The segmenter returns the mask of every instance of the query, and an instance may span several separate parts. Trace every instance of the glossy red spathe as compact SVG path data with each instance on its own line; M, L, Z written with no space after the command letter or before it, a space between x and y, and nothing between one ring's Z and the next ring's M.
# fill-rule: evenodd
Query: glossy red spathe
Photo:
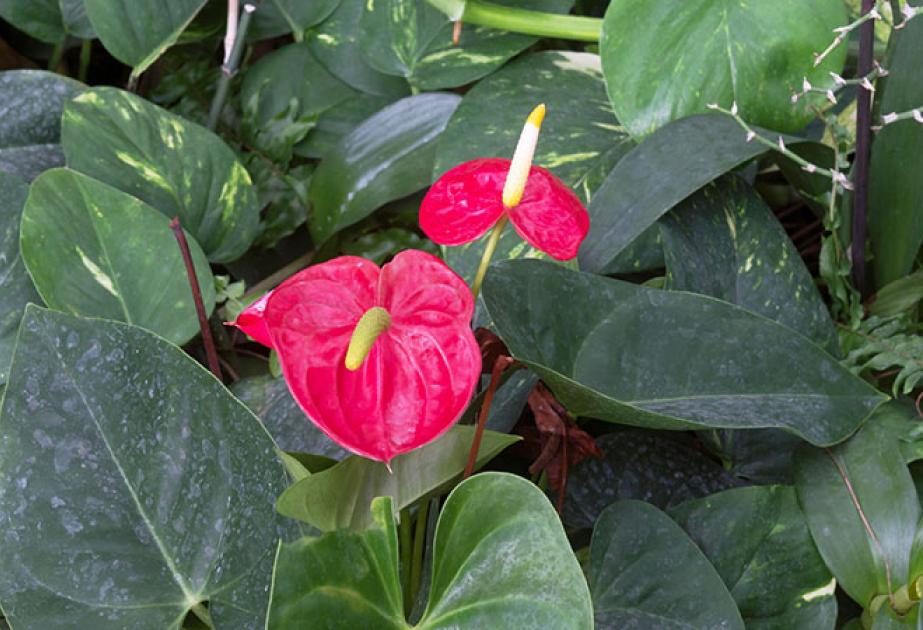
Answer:
M433 184L422 203L419 215L421 229L432 240L439 244L451 246L464 244L480 238L506 213L516 232L531 245L558 260L568 260L574 258L589 229L589 216L581 201L571 189L547 169L531 166L521 201L514 208L506 208L502 201L502 191L511 164L511 160L496 158L482 158L464 163L448 171Z
M481 356L470 325L474 305L471 292L461 279L438 258L422 251L406 250L381 268L364 258L346 256L307 268L285 281L263 301L245 310L235 323L241 330L277 350L284 377L296 401L315 424L337 443L361 456L385 462L436 439L452 426L466 408L481 372ZM372 307L382 307L391 315L391 324L375 341L362 364L354 372L345 366L346 352L359 319Z

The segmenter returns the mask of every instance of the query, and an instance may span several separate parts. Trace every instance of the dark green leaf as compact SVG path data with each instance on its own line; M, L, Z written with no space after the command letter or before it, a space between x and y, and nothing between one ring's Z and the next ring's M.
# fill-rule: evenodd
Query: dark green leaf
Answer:
M479 157L496 157L511 158L526 117L537 104L545 103L547 110L534 162L552 171L587 201L608 172L633 145L615 118L607 99L598 56L585 53L546 51L524 57L483 80L467 93L450 120L437 146L434 175L439 176L454 166ZM484 246L483 239L460 247L446 248L446 261L469 282L475 274ZM545 257L542 253L526 244L513 230L506 230L493 260L524 257Z
M41 297L50 307L67 312L128 322L148 329L177 344L186 342L199 331L193 300L181 254L166 217L135 198L88 177L66 169L54 169L40 176L33 185L23 213L20 239L23 259ZM188 239L207 311L211 312L215 302L214 282L207 261L198 245Z
M668 271L667 284L669 288L709 295L740 306L785 325L810 338L833 354L840 354L837 333L826 307L795 247L769 208L745 181L735 176L728 176L701 190L681 203L660 222Z
M874 596L896 590L907 580L911 547L920 517L920 505L912 479L901 455L897 440L884 425L872 419L856 436L836 448L822 450L806 448L795 455L795 474L799 500L820 553L843 589L862 606L867 606ZM866 522L873 535L867 532Z
M840 45L819 66L814 66L814 54L823 51L834 37L833 29L847 23L847 16L842 0L817 0L809 4L796 0L751 3L744 0L667 0L647 3L612 2L606 13L600 45L610 98L621 121L634 136L643 136L674 120L706 111L707 104L716 103L728 107L736 101L743 117L754 124L788 132L796 132L815 116L811 106L821 104L824 95L815 93L793 105L790 96L801 88L804 77L817 87L833 85L829 72L841 72L847 51Z
M709 431L701 431L697 434L715 454L721 458L727 471L735 476L758 484L793 483L792 470L794 452L802 442L797 436L778 429L761 429L733 430L718 429Z
M321 159L340 142L341 138L345 136L358 126L364 120L395 101L391 98L361 93L352 98L324 111L318 118L315 126L309 133L306 139L294 149L295 154L304 157Z
M133 68L132 74L136 77L146 70L168 48L176 42L182 32L205 5L208 0L159 0L155 3L132 0L84 0L89 19L103 45L117 59Z
M349 454L319 430L310 420L294 400L284 379L267 376L247 377L233 384L231 391L254 412L282 450L313 454L340 460Z
M685 118L666 125L633 149L613 168L590 202L591 230L581 249L579 260L582 269L601 272L612 266L618 255L672 207L712 180L764 152L766 147L756 142L747 143L745 133L732 118L716 113ZM790 147L807 140L785 136L785 143Z
M295 36L296 40L302 37L306 29L321 22L334 11L340 0L263 0L253 17L248 34L248 38L255 41L279 36L290 32Z
M53 73L33 70L0 71L0 170L16 175L30 181L46 170L64 164L64 156L60 147L61 117L66 102L84 90L84 85Z
M562 517L570 528L591 528L605 508L616 501L631 499L642 500L661 508L673 506L687 500L704 496L739 485L738 481L704 453L682 440L682 435L675 438L642 431L626 430L604 435L596 439L596 444L605 455L603 459L588 458L571 468L568 478L566 499Z
M885 126L874 138L869 179L869 207L868 222L870 242L874 255L872 268L876 287L881 287L909 273L923 242L923 213L919 212L923 199L923 179L907 162L908 156L916 155L923 151L923 128L912 119ZM923 20L915 20L893 33L887 65L889 73L876 110L883 114L918 108L923 100L923 80L919 72L919 61L923 52ZM920 0L915 0L907 4L921 6Z
M178 216L184 228L191 233L213 262L227 262L242 256L256 235L259 211L249 174L228 146L217 136L206 129L168 112L130 93L112 88L94 88L68 104L63 117L62 140L69 167L87 174L135 196L171 218Z
M432 578L427 609L415 628L429 630L443 628L592 629L592 609L586 583L553 508L537 488L524 479L504 473L487 473L465 480L451 493L439 518L435 536ZM373 517L367 530L360 532L343 530L281 546L277 558L270 610L270 628L366 628L404 630L410 628L403 616L398 560L398 541L392 513L394 507L389 496L371 502Z
M889 317L898 315L911 309L923 300L923 268L914 273L890 282L879 290L869 309L870 314L880 317Z
M813 630L834 629L838 606L834 596L835 582L815 547L793 488L782 486L760 486L725 491L702 499L692 500L670 510L669 514L681 525L714 566L733 596L748 628L777 628Z
M471 24L463 29L458 44L453 44L453 23L440 11L423 0L376 0L366 4L360 23L360 31L364 34L359 43L366 64L380 72L405 78L410 85L420 90L430 91L461 86L491 73L512 57L535 42L536 38ZM573 4L573 0L515 0L504 3L518 8L552 12L567 12Z
M405 98L389 106L366 120L344 138L325 157L315 172L309 193L313 211L310 223L311 234L316 243L322 243L338 231L361 220L386 203L413 193L430 184L436 142L461 98L452 94L430 93Z
M516 359L537 371L567 408L575 414L650 428L681 429L709 427L734 428L782 427L818 445L834 444L851 434L885 397L840 366L831 356L805 338L775 322L712 298L687 293L663 291L569 270L541 261L504 261L494 266L484 285L485 302L499 334Z
M591 543L588 579L593 599L597 628L604 630L625 628L679 630L743 630L744 625L734 601L716 570L680 527L656 507L639 501L619 501L605 510L596 525Z
M359 41L368 35L360 31L360 20L363 14L367 0L341 0L336 10L319 26L310 33L309 44L316 57L325 65L330 73L358 90L372 94L394 98L400 97L411 92L406 80L379 72L366 64L361 54Z
M906 463L923 460L923 425L912 401L892 401L882 406L874 415L873 421L882 424L888 433L898 440L900 450Z
M304 521L324 531L346 528L361 529L370 524L371 515L367 507L375 496L393 496L396 511L402 509L460 476L465 466L472 441L474 427L458 425L436 441L393 459L390 473L383 463L356 456L348 457L334 467L293 484L278 500L277 509L284 515ZM486 431L478 455L477 465L481 466L514 442L519 441L519 437Z
M19 238L20 222L28 191L27 184L16 177L0 172L0 294L2 298L0 302L0 383L5 383L8 375L8 369L24 308L28 302L41 304L41 300L36 291L20 256Z
M176 347L140 329L118 323L84 319L31 306L26 310L0 420L4 436L0 449L0 510L6 517L0 543L0 596L7 619L16 627L143 628L178 628L191 607L207 601L209 614L218 628L263 629L273 554L278 538L295 532L272 514L272 499L287 485L286 473L276 457L274 444L253 416L205 370Z
M296 103L295 118L304 118L313 121L324 111L355 96L357 92L331 74L319 63L305 43L292 43L265 56L246 71L241 89L241 99L245 104L256 98L258 104L255 125L261 126L288 109L294 99Z
M61 43L69 36L87 39L96 37L88 20L82 0L0 0L0 17L31 36L44 42L55 44Z
M393 227L367 233L355 239L342 244L341 248L342 254L365 257L379 265L384 264L398 252L407 249L430 250L434 255L438 254L438 250L432 242L416 233L403 228Z

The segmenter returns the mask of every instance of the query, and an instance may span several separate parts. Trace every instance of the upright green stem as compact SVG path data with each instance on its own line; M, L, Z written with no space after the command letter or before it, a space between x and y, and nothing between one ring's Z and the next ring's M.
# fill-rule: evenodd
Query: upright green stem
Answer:
M464 4L464 9L460 18L449 16L464 22L533 36L593 42L598 42L600 38L602 19L542 12L499 5L481 0L467 0Z
M48 70L52 72L56 72L61 62L65 47L66 37L54 46L50 59L49 58Z
M481 259L476 275L472 284L472 291L475 301L477 300L483 281L504 229L508 221L508 217L505 213L493 227Z
M88 39L82 42L81 47L79 63L78 79L80 82L87 83L88 75L92 52L92 40Z
M398 528L400 560L401 574L401 583L404 602L403 600L405 614L409 612L413 602L411 594L411 565L412 559L411 520L409 507L400 511L400 520Z
M215 131L222 112L229 92L231 81L238 70L243 51L245 47L246 36L253 13L256 9L256 5L248 2L243 5L243 11L238 24L236 36L231 53L226 62L222 66L222 72L212 104L208 121L208 128Z
M427 528L428 516L430 501L425 501L421 505L417 514L413 539L413 550L410 574L410 596L409 600L411 609L415 601L420 588L422 577L423 558L427 533Z

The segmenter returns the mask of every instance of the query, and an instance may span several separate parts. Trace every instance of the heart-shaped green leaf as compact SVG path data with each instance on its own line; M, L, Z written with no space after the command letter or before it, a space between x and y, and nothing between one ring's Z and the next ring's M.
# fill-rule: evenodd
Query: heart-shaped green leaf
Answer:
M348 134L366 119L394 102L393 98L360 93L355 96L324 111L318 118L315 126L308 134L307 138L293 149L295 154L304 157L321 159L340 142L342 138Z
M241 256L256 236L259 210L250 177L231 149L217 136L203 127L172 114L130 93L112 88L94 88L68 104L63 117L62 138L68 166L135 196L169 217L179 217L183 226L194 236L213 262L228 262Z
M322 24L311 31L308 40L312 51L327 68L330 73L353 87L366 93L394 98L403 96L411 92L406 80L379 72L366 64L360 51L360 40L369 35L360 31L360 20L363 14L367 0L341 0L337 8Z
M297 533L273 514L272 502L288 481L273 444L252 414L203 368L176 347L139 328L118 323L84 319L29 306L24 317L0 420L4 438L0 446L0 511L5 515L0 544L0 597L7 620L16 627L147 628L179 629L188 610L210 617L216 628L263 629L273 554L279 538Z
M498 332L516 359L536 370L573 414L650 428L681 429L709 427L735 428L782 427L819 446L837 443L852 434L884 397L807 339L777 323L713 298L687 293L663 291L572 271L544 261L503 261L493 267L484 284L485 304Z
M885 425L873 417L862 430L847 442L832 449L805 449L796 453L795 474L798 497L817 547L842 588L863 607L868 606L874 596L896 591L908 578L910 555L921 511L913 481L901 455L898 442Z
M680 630L743 630L744 625L735 603L718 573L701 551L678 525L656 507L640 501L619 501L605 510L596 524L591 542L588 578L593 599L597 628L604 630L627 628L666 628Z
M69 36L85 39L94 39L95 34L86 14L83 0L0 0L0 17L31 36L45 42L55 44L61 43Z
M536 487L520 477L503 473L484 473L462 482L450 495L439 518L435 536L432 579L427 607L417 629L506 627L527 630L592 628L592 609L586 582L552 506ZM389 496L372 501L373 521L365 532L340 531L281 545L277 559L269 617L270 627L300 628L315 619L335 619L337 627L409 630L402 611L397 539Z
M436 143L446 124L461 99L457 95L445 93L429 93L405 98L385 108L366 120L345 137L327 154L314 173L309 194L313 208L310 224L311 234L316 243L322 243L338 231L361 220L386 203L408 195L427 186L432 182L431 175Z
M77 314L123 321L146 328L177 344L186 342L199 331L193 300L181 254L166 217L137 199L88 177L66 169L54 169L42 175L34 182L23 213L20 241L23 260L43 300L52 308ZM194 240L188 239L206 309L210 314L215 302L214 282L206 258Z
M747 142L745 133L731 117L718 114L706 114L678 120L658 130L629 152L612 170L592 198L588 208L591 219L591 230L579 253L580 269L600 272L609 271L621 253L665 213L678 203L709 182L737 166L765 152L766 147L756 142ZM784 141L790 148L807 140L785 136ZM777 135L767 132L772 139Z
M61 118L66 102L87 88L82 84L50 72L30 70L0 72L0 171L10 173L31 181L46 169L64 165L64 156L60 146Z
M736 101L744 118L757 125L788 132L798 131L815 115L810 107L823 101L823 94L812 94L793 105L790 96L801 89L803 78L820 88L833 84L828 72L841 72L847 51L841 45L817 66L813 54L821 52L834 38L833 28L845 25L847 16L842 0L817 0L809 4L798 0L777 0L755 3L744 0L669 0L641 3L619 0L610 3L604 19L600 48L610 97L618 117L634 136L642 136L674 120L705 111L708 104L717 103L729 108Z
M412 0L378 0L367 4L360 20L360 30L366 35L360 39L360 49L367 64L380 72L405 78L409 84L417 89L429 91L457 87L471 82L491 73L512 57L534 43L536 38L485 27L470 25L463 29L458 43L453 45L453 22L440 11L424 1ZM506 4L518 8L563 13L568 11L574 0L507 0Z
M747 626L787 628L794 630L834 629L837 615L837 603L834 594L835 582L815 547L793 488L782 486L756 486L730 490L684 503L668 511L709 559L730 591Z
M339 0L312 0L308 2L301 0L262 0L258 10L254 13L248 34L248 38L255 41L279 36L290 32L298 40L303 37L305 30L321 22L334 11L339 4Z
M596 444L605 455L602 459L588 458L571 468L568 476L566 497L562 517L567 525L574 528L592 528L604 509L616 501L632 499L641 500L661 508L674 506L686 500L701 497L739 485L739 481L725 471L720 465L679 435L675 437L649 432L626 430L606 434L596 439Z
M267 375L243 378L232 385L231 390L241 401L245 403L262 422L279 447L285 451L304 453L340 460L347 456L348 452L330 439L314 425L295 401L284 379Z
M282 514L308 523L322 531L330 531L343 528L362 529L371 523L372 516L367 507L375 496L392 496L396 510L401 510L460 476L466 464L474 433L474 426L457 425L436 441L393 459L390 472L383 463L353 455L326 470L295 483L280 496L276 507ZM485 430L476 464L479 467L521 438Z
M205 5L208 0L159 0L155 3L132 0L83 0L90 21L104 47L117 59L133 68L132 75L137 77L159 58L167 48L173 45L192 20Z
M879 288L910 273L923 242L923 213L919 212L923 197L923 180L913 168L907 168L907 156L919 154L923 149L923 130L916 121L908 120L884 126L876 136L873 144L869 185L869 204L868 217L869 239L874 255L872 268L874 273L875 286ZM919 61L923 52L923 20L915 20L893 33L887 61L889 76L875 108L883 115L918 108L923 100L923 82L919 70ZM919 0L907 3L921 7Z
M19 178L0 172L0 294L3 298L0 302L0 383L5 383L8 375L8 367L13 351L23 311L27 303L41 303L41 299L38 295L22 261L20 254L19 235L22 213L28 192L28 185Z
M839 354L839 343L833 322L808 270L790 239L769 208L744 180L735 176L727 176L693 195L678 206L660 222L668 271L667 286L674 289L710 295L768 317L810 338L833 354Z

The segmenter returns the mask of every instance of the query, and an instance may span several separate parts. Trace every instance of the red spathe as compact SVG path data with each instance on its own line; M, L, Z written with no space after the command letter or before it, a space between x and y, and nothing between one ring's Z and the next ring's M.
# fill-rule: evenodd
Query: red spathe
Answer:
M470 325L474 307L471 291L458 276L439 259L420 250L405 250L381 268L364 258L345 256L302 270L241 314L235 325L262 343L266 337L278 354L285 379L296 401L321 430L343 447L368 458L386 462L437 438L450 428L461 415L470 400L481 372L481 356ZM391 325L376 341L359 370L351 371L345 367L345 356L354 328L364 313L377 305L391 314Z

